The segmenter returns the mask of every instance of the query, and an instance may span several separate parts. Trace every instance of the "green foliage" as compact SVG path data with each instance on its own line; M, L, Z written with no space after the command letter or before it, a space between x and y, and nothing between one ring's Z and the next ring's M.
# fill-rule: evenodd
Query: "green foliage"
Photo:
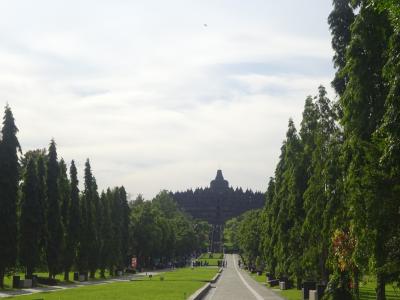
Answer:
M21 212L20 221L20 237L19 239L20 243L19 247L20 251L20 261L26 268L26 275L31 276L39 263L40 257L40 237L42 226L41 222L42 218L42 214L40 202L38 185L39 181L35 159L30 158L27 164L22 187Z
M98 199L97 185L92 173L90 163L88 158L85 164L84 177L84 188L82 201L85 202L86 214L85 218L86 222L85 235L89 240L85 242L87 256L88 266L88 270L90 271L91 277L93 277L98 265L99 249L99 245L98 226L97 222L100 220L97 216L97 212L99 208Z
M359 279L362 274L369 273L376 274L376 300L385 299L385 286L387 282L400 282L399 254L400 212L398 197L400 189L400 85L399 75L400 65L399 4L395 1L359 1L333 0L333 10L328 19L333 36L334 61L337 72L333 85L339 95L338 102L333 103L327 98L325 89L320 86L318 97L307 97L299 136L291 120L274 176L270 181L266 195L266 205L258 217L259 225L249 218L242 221L241 228L251 228L262 235L258 245L267 269L273 275L285 275L297 280L305 278L330 283L330 292L326 296L334 299L359 298ZM241 252L249 256L249 249L258 249L250 234L239 244ZM351 236L351 251L340 242L338 232Z
M106 268L112 265L112 258L111 254L113 249L112 248L113 233L112 229L111 208L111 200L108 194L103 192L100 197L101 211L101 218L102 220L100 230L101 233L99 255L99 268L101 273L101 277L105 278L104 277Z
M17 196L19 176L19 166L17 152L21 149L16 135L18 132L10 106L6 105L3 121L3 126L1 131L0 150L0 237L0 288L3 288L3 280L5 273L14 267L17 257Z
M231 252L238 251L239 249L239 238L237 234L238 230L239 223L239 219L237 218L233 218L229 220L225 223L224 230L224 247L226 252Z
M107 284L95 285L50 293L42 293L24 296L18 296L22 299L34 299L43 298L47 300L55 300L64 299L68 300L81 299L95 299L99 300L118 299L125 300L123 299L143 300L160 299L167 300L186 299L197 290L214 277L218 270L217 268L197 268L193 269L187 268L184 268L162 274L165 280L151 279L145 277L131 282L122 282Z
M63 247L63 227L61 219L60 210L59 177L59 167L57 159L56 145L53 139L49 145L46 180L47 192L47 227L46 254L49 273L49 277L52 278L61 271L61 255Z
M76 260L77 256L77 249L79 240L80 228L80 224L79 193L77 174L76 166L73 160L70 167L70 182L68 183L68 198L69 200L67 205L64 205L63 210L67 210L64 212L65 224L64 222L65 234L65 249L64 253L63 266L66 280L70 279L69 278L69 272L73 264ZM64 178L65 186L67 188L67 183ZM66 179L66 174L62 176ZM67 197L65 194L64 197Z
M259 210L254 210L244 213L239 223L238 228L237 234L238 238L238 243L245 261L248 266L255 266L256 258L260 256L259 245L260 228L259 223L261 211Z
M349 0L334 0L333 5L334 9L328 17L328 21L332 35L332 47L335 52L333 59L334 66L337 70L334 80L332 81L332 85L339 95L343 95L349 78L342 72L346 64L346 51L351 39L351 33L350 29L351 25L354 21L354 13Z
M151 201L143 201L140 195L131 205L131 214L130 218L131 224L131 237L133 253L137 256L140 267L151 266L157 261L162 263L166 263L187 258L193 253L203 248L210 229L209 225L202 222L195 221L181 211L172 197L168 192L162 191Z

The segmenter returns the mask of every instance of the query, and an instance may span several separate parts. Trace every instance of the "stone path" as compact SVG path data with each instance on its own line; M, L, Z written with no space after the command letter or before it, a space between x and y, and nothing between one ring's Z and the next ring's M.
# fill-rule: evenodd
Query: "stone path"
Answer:
M222 273L221 276L213 288L211 288L207 295L202 300L279 300L283 300L283 298L279 296L264 286L254 280L243 270L239 269L238 262L239 257L236 255L230 255L226 255L227 266Z
M134 280L152 274L153 276L166 271L170 271L170 269L165 270L161 270L156 272L146 272L129 275L123 276L116 278L83 282L75 282L71 284L64 284L56 286L48 286L40 287L25 289L16 289L10 290L0 291L0 298L3 298L13 296L27 295L36 293L45 292L54 292L63 290L68 289L77 288L86 286L108 284L118 282L124 282Z

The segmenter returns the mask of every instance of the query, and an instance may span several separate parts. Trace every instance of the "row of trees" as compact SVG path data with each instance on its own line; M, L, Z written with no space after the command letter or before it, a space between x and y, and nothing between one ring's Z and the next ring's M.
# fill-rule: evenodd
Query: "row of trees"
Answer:
M194 220L182 212L169 192L163 190L151 201L146 201L140 196L134 201L130 203L131 209L132 243L132 247L138 258L139 263L143 266L150 266L154 264L166 265L170 262L184 263L192 254L207 251L209 244L209 233L211 229L209 223L202 221Z
M84 173L84 189L80 192L78 184L77 171L74 161L70 165L68 178L68 168L63 159L58 160L55 141L51 141L48 151L44 150L27 151L23 156L16 135L18 131L10 108L7 106L5 110L0 147L1 158L0 179L0 231L0 284L2 288L5 274L16 271L17 266L23 267L27 277L31 277L36 270L48 270L50 279L64 270L65 281L69 279L69 273L72 267L82 273L90 272L90 276L94 277L96 270L101 269L103 277L105 268L109 268L111 275L116 268L124 268L128 254L129 232L128 234L130 212L124 187L115 188L99 195L96 180L92 173L89 160L86 161Z
M239 233L237 243L250 264L254 264L257 257L262 259L268 271L278 276L282 275L291 277L299 287L303 280L310 279L330 283L331 296L335 299L359 298L358 285L361 274L375 274L377 281L376 294L378 300L385 300L385 285L389 282L400 282L400 100L400 36L399 15L400 9L398 1L333 0L334 8L328 19L333 36L332 44L335 51L334 62L337 72L332 84L338 94L338 101L332 102L327 98L325 89L320 86L318 96L306 99L300 131L296 130L294 123L290 121L274 176L269 182L265 209L245 214L236 226Z
M128 255L128 240L129 210L126 192L123 187L117 187L99 195L96 180L92 173L89 160L85 162L84 177L84 189L80 193L78 184L77 171L74 161L72 161L67 175L68 170L63 158L58 162L55 142L52 140L47 154L45 150L29 151L23 156L21 166L22 179L20 191L20 201L16 211L19 216L19 263L26 268L26 276L31 277L34 271L46 265L51 279L64 270L64 280L69 280L69 273L73 266L81 273L90 273L90 277L94 278L96 270L100 269L103 277L105 268L109 268L111 275L116 268L121 269L125 266Z
M125 269L129 264L131 256L138 256L140 266L151 266L156 262L175 261L207 246L209 228L207 224L196 222L180 211L169 193L163 191L152 201L145 201L140 197L129 204L124 187L116 187L99 193L95 177L92 172L89 160L85 162L83 190L79 190L77 169L73 160L68 168L63 159L58 159L55 141L52 140L48 150L34 150L22 154L17 137L17 129L11 109L6 106L0 143L0 287L3 287L4 276L15 272L23 268L27 277L31 277L35 271L47 270L51 279L63 271L65 280L69 280L69 271L74 270L94 277L98 269L103 278L107 269L112 276L117 269Z

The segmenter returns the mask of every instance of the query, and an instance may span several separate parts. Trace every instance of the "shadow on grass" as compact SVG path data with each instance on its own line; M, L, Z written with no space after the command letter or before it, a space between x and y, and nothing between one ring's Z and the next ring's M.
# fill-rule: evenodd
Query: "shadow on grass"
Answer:
M154 279L148 280L150 279L137 279L129 281L132 282L200 282L207 283L211 281L212 280L208 280L192 279L163 279L165 280Z
M360 290L360 299L365 300L374 300L376 299L376 295L375 288L373 287L362 287ZM399 291L389 287L390 286L386 286L386 299L389 300L399 300L400 298L400 293Z

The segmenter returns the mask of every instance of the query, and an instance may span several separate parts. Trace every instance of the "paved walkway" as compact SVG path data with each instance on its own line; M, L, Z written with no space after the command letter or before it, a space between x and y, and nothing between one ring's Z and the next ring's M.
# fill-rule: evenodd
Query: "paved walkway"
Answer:
M254 280L243 270L239 269L238 262L239 257L236 255L231 255L226 255L227 264L227 268L225 268L215 286L216 287L211 288L207 295L202 300L279 300L283 300L283 298L279 296L264 286Z
M122 276L120 277L101 280L97 280L82 282L76 282L69 284L63 284L56 286L46 286L33 288L23 289L16 289L10 290L0 291L0 298L5 298L5 297L25 295L33 294L43 292L54 292L63 290L68 289L77 288L86 286L107 284L111 283L120 282L124 282L134 280L151 274L156 275L163 272L169 271L172 269L165 269L167 270L162 270L154 272L146 272L128 275Z

